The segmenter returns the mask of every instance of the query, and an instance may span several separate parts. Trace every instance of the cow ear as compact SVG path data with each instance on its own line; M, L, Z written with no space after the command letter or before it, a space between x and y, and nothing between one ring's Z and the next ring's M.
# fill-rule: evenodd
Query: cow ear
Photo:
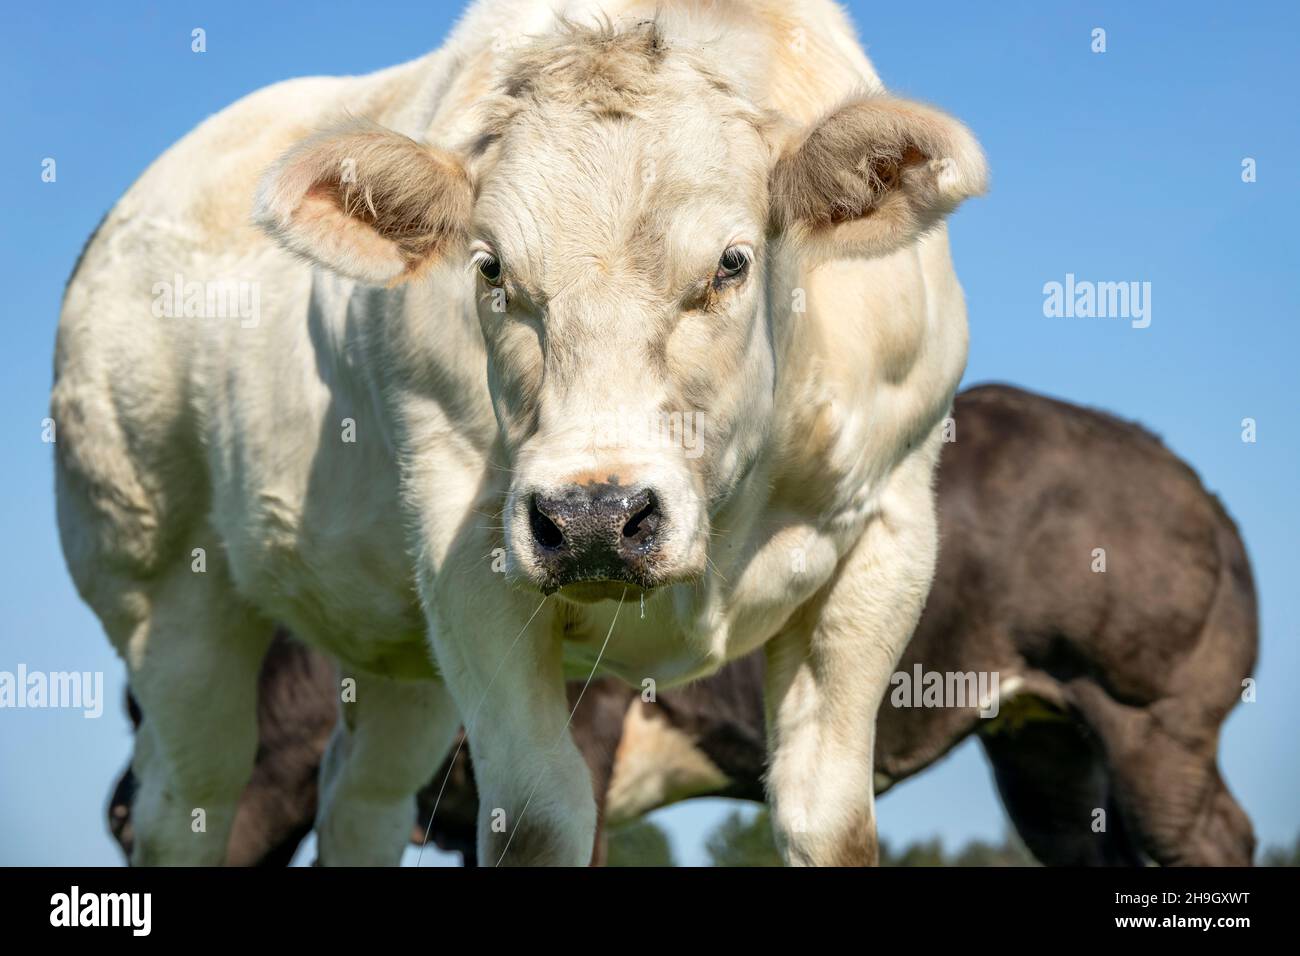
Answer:
M907 245L957 207L966 198L983 193L987 184L987 167L979 144L963 125L940 111L917 103L881 95L868 95L848 102L798 135L779 155L770 177L772 231L812 247L815 253L827 257L885 255Z
M474 198L469 174L455 155L429 147L372 123L355 121L313 136L293 147L266 172L259 186L254 212L255 221L285 248L341 274L368 283L393 285L413 278L463 240Z

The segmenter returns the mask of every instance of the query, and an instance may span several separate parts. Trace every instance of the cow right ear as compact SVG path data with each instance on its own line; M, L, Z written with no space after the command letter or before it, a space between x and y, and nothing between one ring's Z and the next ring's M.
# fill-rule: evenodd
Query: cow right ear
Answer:
M285 248L343 275L367 283L394 285L411 279L464 241L473 202L473 186L465 167L455 155L422 144L373 123L356 121L310 137L292 148L266 172L258 188L253 219Z
M962 124L936 109L878 93L852 99L807 129L782 152L771 173L770 185L773 232L788 236L818 258L871 257L892 254L935 226L965 199L983 193L988 180L987 164L976 139Z

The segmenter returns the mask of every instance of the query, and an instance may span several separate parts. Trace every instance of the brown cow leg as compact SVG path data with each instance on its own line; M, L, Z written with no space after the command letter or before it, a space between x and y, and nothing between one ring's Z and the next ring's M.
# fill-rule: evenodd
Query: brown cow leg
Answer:
M1219 773L1213 747L1190 747L1155 726L1146 738L1147 746L1125 754L1113 762L1116 792L1127 811L1138 839L1155 861L1166 866L1251 866L1256 842L1250 820L1228 790Z
M1036 717L1020 722L1013 720L1001 722L979 736L990 760L1004 805L1026 847L1039 861L1049 866L1118 866L1143 864L1116 805L1098 741L1076 720L1040 708ZM1105 810L1104 829L1096 830L1100 816L1097 810Z
M1192 834L1189 855L1191 865L1253 866L1256 844L1253 827L1243 808L1238 804L1222 779L1216 766L1213 771L1218 786L1210 811Z
M1256 843L1250 821L1227 789L1216 766L1219 722L1200 700L1171 697L1145 708L1126 707L1094 689L1080 696L1089 721L1105 744L1116 798L1138 844L1160 865L1239 866L1251 865Z

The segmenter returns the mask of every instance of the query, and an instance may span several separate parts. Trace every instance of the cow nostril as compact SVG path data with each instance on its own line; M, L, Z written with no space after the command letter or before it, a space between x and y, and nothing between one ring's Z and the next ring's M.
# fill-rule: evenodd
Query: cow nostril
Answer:
M530 498L529 509L529 521L531 530L536 541L543 547L554 550L560 548L564 543L564 536L559 527L546 515L542 512L538 504L536 494Z
M653 492L647 492L647 503L627 520L622 530L623 539L638 540L646 538L654 534L658 523L659 514L658 501Z

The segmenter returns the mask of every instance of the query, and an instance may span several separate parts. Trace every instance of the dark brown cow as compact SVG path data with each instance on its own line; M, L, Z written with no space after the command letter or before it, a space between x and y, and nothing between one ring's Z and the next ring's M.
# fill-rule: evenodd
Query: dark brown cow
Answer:
M921 622L897 672L998 675L998 715L982 719L977 699L960 706L901 706L903 676L879 711L876 763L879 792L923 769L974 732L987 750L1006 809L1031 853L1051 865L1181 864L1248 865L1255 849L1251 823L1225 786L1217 765L1218 732L1253 668L1257 646L1256 604L1251 570L1234 523L1188 467L1136 424L1004 386L983 386L958 395L954 410L956 440L945 447L938 479L943 547L934 586ZM574 719L575 735L590 764L602 812L614 823L688 796L715 795L761 800L765 754L762 701L763 657L755 654L690 687L661 692L653 703L613 679L593 681ZM337 681L324 657L284 638L264 667L260 713L262 747L232 835L230 862L283 864L310 828L316 801L315 771L336 715ZM431 840L474 859L476 801L466 753L447 775L442 772L420 796L416 839L437 802ZM115 835L129 847L130 770L114 792L110 815Z

